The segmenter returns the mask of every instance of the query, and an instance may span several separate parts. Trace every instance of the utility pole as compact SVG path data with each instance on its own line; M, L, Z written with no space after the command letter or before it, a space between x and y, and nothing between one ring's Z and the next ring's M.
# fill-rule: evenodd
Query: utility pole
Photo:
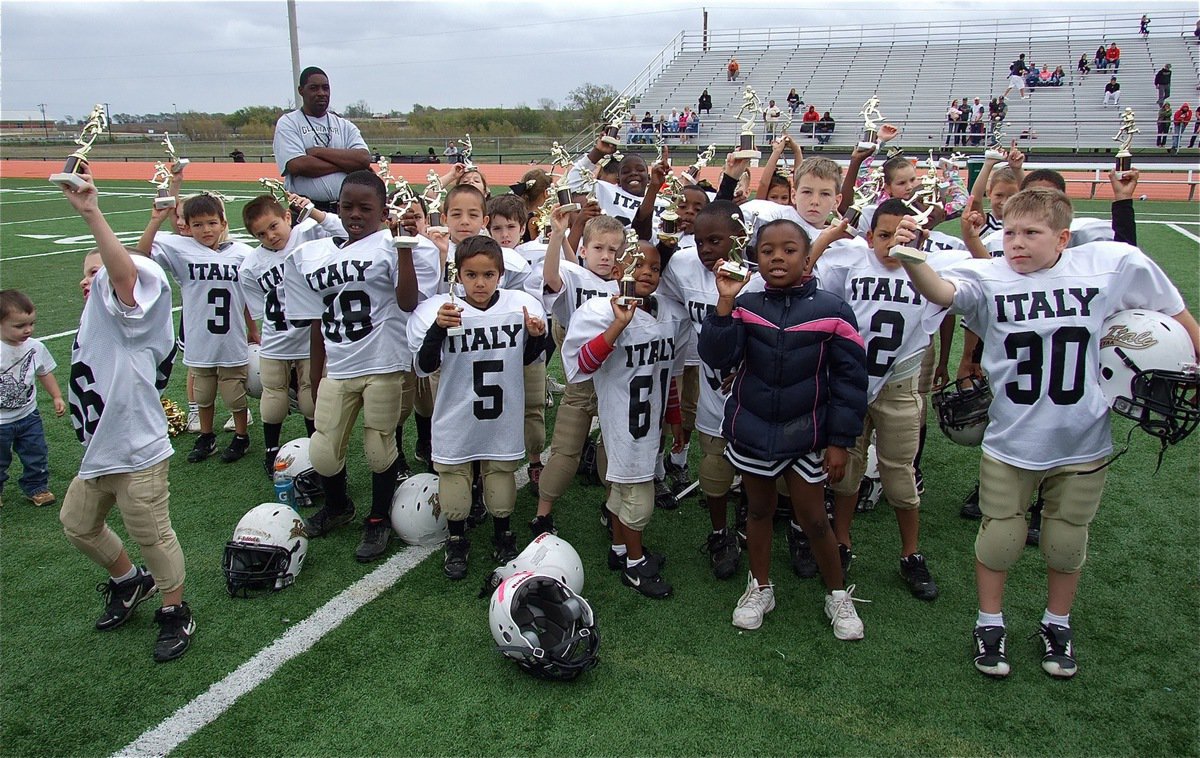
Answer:
M109 103L104 103L105 108L106 126L110 143L114 142L114 138L112 132L112 122Z
M46 113L45 111L46 107L46 103L39 103L38 106L41 112L44 135L48 140L49 134L48 124L46 120Z
M298 90L300 70L299 57L299 47L297 27L296 6L295 0L287 0L288 19L290 43L294 105L296 109L301 109L302 103Z

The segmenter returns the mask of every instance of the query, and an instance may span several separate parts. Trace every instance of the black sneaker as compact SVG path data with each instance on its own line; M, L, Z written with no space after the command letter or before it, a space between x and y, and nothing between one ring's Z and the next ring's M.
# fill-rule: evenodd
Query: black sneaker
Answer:
M403 453L400 453L397 459L397 467L396 484L398 485L402 483L413 476L413 472L406 459Z
M544 464L540 463L530 463L528 467L528 488L531 494L535 497L539 497L539 487L540 477L544 468Z
M96 589L104 595L105 610L95 623L95 629L102 631L108 631L117 628L128 620L137 606L157 593L157 587L153 578L144 567L139 567L137 575L119 584L111 579L97 585Z
M622 582L645 596L655 599L662 599L668 597L673 591L673 587L660 576L660 565L646 556L645 560L632 567L626 566L622 573Z
M557 535L552 514L542 516L537 516L529 522L529 526L532 533L532 537L535 538L546 533Z
M417 460L425 467L428 472L434 472L431 456L431 440L418 438L414 448L414 453Z
M276 459L279 449L279 447L267 449L264 455L264 470L269 481L274 481Z
M443 570L446 577L452 580L460 580L466 577L470 544L467 538L459 536L451 536L447 541L446 545Z
M798 577L806 579L816 577L819 570L811 549L811 545L806 535L789 524L787 526L787 541L789 550L791 566L794 572Z
M518 554L515 535L512 531L507 531L493 536L493 559L497 564L502 565L506 564L515 559Z
M390 522L383 519L369 519L364 522L362 538L356 550L355 555L356 560L361 563L367 563L382 557L386 552L392 531Z
M156 662L166 662L182 656L188 648L196 627L189 607L185 601L179 605L163 607L156 611L155 620L159 625L159 631L154 650L153 657Z
M229 445L221 454L220 458L222 462L227 463L235 462L245 456L250 446L250 439L248 435L237 435L235 434Z
M973 631L976 652L974 658L974 665L981 672L989 676L999 678L1006 677L1011 670L1006 656L1006 631L1004 626L976 626Z
M692 483L688 466L686 463L683 465L676 465L668 459L665 464L665 470L668 483L673 495L678 499L683 491L689 488Z
M607 558L607 563L609 570L614 571L622 570L626 565L626 559L625 555L617 555L614 550L610 547ZM644 557L661 569L666 563L666 556L663 554L655 553L647 547L643 546L643 553Z
M348 523L354 518L355 512L354 505L350 502L350 507L343 511L333 511L327 504L307 519L307 522L303 528L305 536L311 538L319 537L328 533L334 529Z
M928 569L925 557L920 553L915 553L900 560L900 573L907 584L913 596L922 600L932 601L938 597L939 590Z
M1040 624L1031 637L1039 637L1044 645L1044 653L1042 659L1042 668L1049 675L1056 678L1072 678L1077 672L1078 668L1073 653L1073 643L1072 632L1070 628L1054 624Z
M654 499L654 503L656 508L667 510L672 510L678 507L678 501L671 489L667 484L665 480L660 480L656 479L654 483L655 492Z
M706 543L706 549L708 553L713 574L718 579L727 579L737 572L740 561L740 550L735 537L729 534L727 530L710 533Z
M1035 504L1029 509L1029 519L1027 528L1026 545L1031 546L1038 546L1040 543L1040 537L1042 517L1042 513L1044 506L1044 501L1039 497Z
M919 496L924 494L923 472L919 466L914 468L914 476L917 494Z
M201 462L216 452L216 435L212 433L198 435L192 451L186 456L189 463Z
M979 486L977 483L975 488L964 500L960 510L960 516L965 519L978 520L982 519L982 513L979 506Z
M606 501L601 501L599 506L600 516L600 522L608 531L611 538L612 530L612 520L614 517L612 513L608 510Z

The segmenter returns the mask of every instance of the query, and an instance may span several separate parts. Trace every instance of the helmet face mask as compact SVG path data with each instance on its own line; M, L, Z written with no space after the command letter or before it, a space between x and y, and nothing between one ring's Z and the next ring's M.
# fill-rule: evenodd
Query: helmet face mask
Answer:
M489 619L492 634L500 652L513 660L525 671L540 678L564 681L573 680L596 665L600 640L591 606L562 582L552 577L520 572L504 580L490 600Z
M302 569L307 552L308 540L303 533L304 522L294 510L280 503L264 503L248 511L239 522L230 541L226 543L222 563L228 593L233 597L243 597L283 589L291 585Z
M992 399L990 386L984 377L967 376L934 391L932 397L940 428L954 443L965 446L979 446L982 442L988 421L988 413Z

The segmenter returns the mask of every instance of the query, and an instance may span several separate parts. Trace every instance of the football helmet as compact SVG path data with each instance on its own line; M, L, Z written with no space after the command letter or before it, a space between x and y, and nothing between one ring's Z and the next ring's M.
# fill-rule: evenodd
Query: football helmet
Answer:
M248 349L247 382L246 384L247 394L254 398L261 399L263 390L261 379L260 360L260 346L257 344L249 344Z
M284 463L284 473L293 479L294 483L297 507L312 507L314 498L323 496L323 487L319 476L313 467L309 455L310 440L305 436L291 441L281 446L276 456L276 464Z
M577 474L583 477L585 484L596 485L602 484L598 469L598 452L596 440L589 435L585 440L580 456L580 462Z
M232 538L225 546L222 567L230 596L248 596L254 592L280 590L292 584L302 568L308 547L308 540L303 531L304 521L294 509L281 503L264 503L253 508L242 517L235 528Z
M485 581L480 597L485 597L495 589L504 580L520 572L528 572L555 578L562 582L573 592L577 594L582 592L584 581L584 570L579 554L568 541L550 533L544 533L539 535L527 545L515 559L493 571Z
M1192 342L1181 324L1169 316L1149 310L1126 310L1114 314L1105 320L1099 351L1101 388L1113 411L1136 422L1141 429L1169 444L1175 444L1187 437L1200 423L1200 409L1196 404L1196 394L1200 384Z
M392 501L390 516L392 527L398 537L408 544L431 546L443 543L449 536L447 520L440 507L438 496L438 478L435 474L423 473L411 476L396 488Z
M986 377L968 376L934 390L932 398L941 430L956 444L972 447L981 445L988 422L988 412L992 399L992 393Z
M530 572L518 572L504 580L492 595L489 608L489 626L499 651L505 656L515 660L522 669L539 678L567 681L572 680L596 665L600 640L591 606L559 579Z
M856 507L856 512L861 513L872 511L877 507L882 495L882 483L878 468L878 459L874 431L867 452L863 477L860 483L860 487Z

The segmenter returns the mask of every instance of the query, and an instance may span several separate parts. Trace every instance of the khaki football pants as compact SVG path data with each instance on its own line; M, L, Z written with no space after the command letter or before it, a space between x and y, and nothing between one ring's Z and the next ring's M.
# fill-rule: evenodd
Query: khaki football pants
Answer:
M735 469L725 456L726 440L722 437L716 437L700 431L699 436L703 456L699 465L698 476L701 490L706 497L720 497L728 494L735 475Z
M483 485L483 496L487 511L494 517L502 518L510 516L515 511L516 489L514 473L521 464L521 460L507 461L484 460L479 462ZM444 464L435 462L434 467L438 475L438 496L442 512L448 520L461 521L469 516L471 504L472 466L470 462L458 464Z
M260 412L263 423L281 424L286 420L290 407L289 391L290 383L290 374L294 370L297 377L297 397L300 411L304 418L311 420L314 416L315 402L312 396L308 359L280 360L260 357L260 372L262 387L262 397L260 403Z
M568 383L559 405L552 437L550 457L546 463L539 481L539 497L552 502L563 496L577 472L583 447L591 427L591 420L597 416L597 401L593 383L590 379L583 382Z
M831 486L837 495L857 495L863 475L872 430L876 431L876 448L879 472L884 495L892 507L905 510L918 508L921 502L916 489L913 461L919 444L923 402L917 389L919 377L914 376L884 385L876 399L868 406L863 431L853 449L849 451L845 473L840 482Z
M655 489L653 481L633 483L612 483L606 503L607 509L620 520L623 525L637 532L643 532L650 520L654 510Z
M139 545L148 568L160 590L168 594L183 585L185 577L184 557L171 523L169 508L168 459L140 471L102 476L92 479L75 478L69 486L59 516L64 532L71 543L92 561L106 569L116 561L124 547L122 541L108 525L106 519L112 507L116 504L128 535Z
M545 449L546 437L545 412L546 408L546 380L547 372L545 362L537 359L534 363L524 366L525 409L524 420L524 432L525 448L528 455L538 455Z
M233 412L246 410L247 406L246 384L248 375L248 363L239 366L227 367L188 367L192 375L195 401L199 407L209 408L214 405L218 387L223 401L227 409Z
M416 387L404 387L404 372L397 371L340 380L324 376L318 388L314 419L316 430L310 441L310 456L314 469L323 476L332 476L343 469L350 435L360 410L363 414L364 452L372 472L381 473L387 470L398 457L395 435L405 394L409 394L408 407L412 405L411 394Z

